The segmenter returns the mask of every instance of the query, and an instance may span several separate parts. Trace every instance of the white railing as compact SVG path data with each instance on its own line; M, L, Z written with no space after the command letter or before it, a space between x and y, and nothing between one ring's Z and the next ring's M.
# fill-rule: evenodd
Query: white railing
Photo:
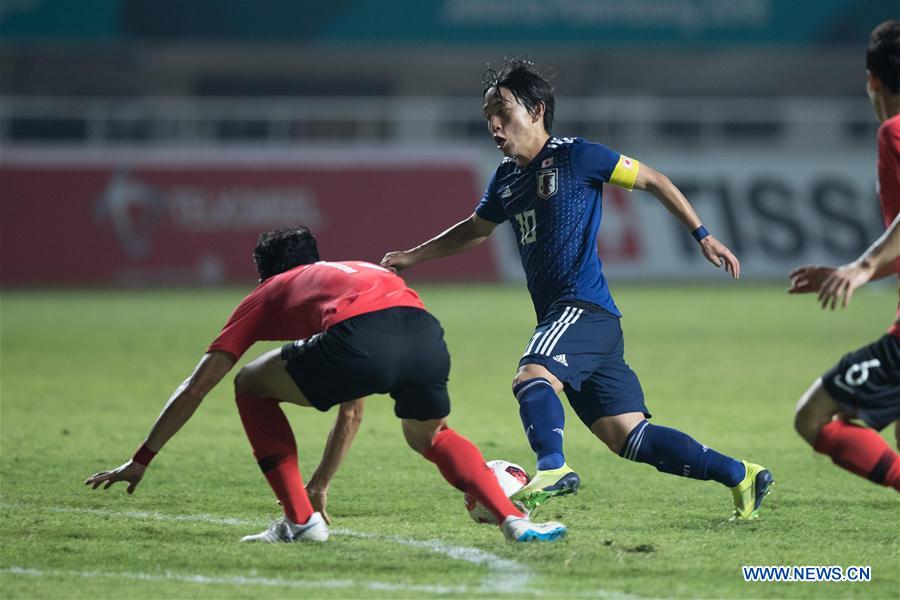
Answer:
M146 97L108 98L0 96L0 140L5 146L32 145L219 145L231 142L281 145L315 141L350 143L425 144L479 140L487 134L477 97L329 98L246 98ZM871 145L876 124L866 98L745 98L571 97L558 99L555 133L562 135L583 135L622 147L700 148L723 147L739 144L756 147L810 148Z

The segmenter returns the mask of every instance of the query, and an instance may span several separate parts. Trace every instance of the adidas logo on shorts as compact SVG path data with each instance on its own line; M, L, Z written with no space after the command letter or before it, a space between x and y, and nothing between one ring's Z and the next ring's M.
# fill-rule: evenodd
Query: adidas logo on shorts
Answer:
M569 366L566 359L566 355L564 354L559 354L554 356L551 358L567 367Z

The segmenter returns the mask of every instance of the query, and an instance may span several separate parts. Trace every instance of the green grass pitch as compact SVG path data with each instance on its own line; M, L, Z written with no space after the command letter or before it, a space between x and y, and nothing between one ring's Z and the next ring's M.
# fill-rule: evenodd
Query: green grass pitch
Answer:
M626 358L639 375L656 422L682 429L715 449L769 466L778 480L757 521L743 525L730 524L731 494L717 484L676 478L616 457L590 435L567 406L566 457L583 478L583 491L543 506L537 516L567 523L569 538L557 544L509 544L494 527L474 525L466 516L461 493L447 486L433 466L406 448L388 398L371 398L357 441L332 486L329 505L335 536L325 545L246 546L236 543L242 535L260 530L279 512L243 436L228 380L211 393L189 424L160 453L133 497L120 485L104 492L81 485L86 475L121 464L140 443L168 395L188 373L246 290L7 291L2 294L0 465L0 594L3 598L532 597L705 597L746 598L895 597L900 586L900 502L897 494L844 472L811 451L792 429L793 404L810 382L845 352L877 338L894 315L895 294L890 285L860 292L847 312L822 313L811 297L789 298L780 287L740 284L717 287L619 286L613 290L625 316ZM420 291L432 312L442 320L453 358L451 425L477 443L487 457L515 461L533 473L534 464L509 387L516 363L535 323L526 292L518 287L423 286ZM866 583L744 583L741 565L870 565L873 581ZM288 405L306 475L316 466L333 415ZM274 344L253 347L241 365Z

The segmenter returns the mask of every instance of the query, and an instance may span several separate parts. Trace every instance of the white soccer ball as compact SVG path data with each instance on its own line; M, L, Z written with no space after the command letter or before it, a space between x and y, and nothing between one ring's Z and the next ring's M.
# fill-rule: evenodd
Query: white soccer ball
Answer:
M486 463L497 479L506 496L509 497L516 493L530 481L530 477L521 466L504 460L493 460ZM467 492L464 496L466 508L469 515L476 523L497 524L496 517Z

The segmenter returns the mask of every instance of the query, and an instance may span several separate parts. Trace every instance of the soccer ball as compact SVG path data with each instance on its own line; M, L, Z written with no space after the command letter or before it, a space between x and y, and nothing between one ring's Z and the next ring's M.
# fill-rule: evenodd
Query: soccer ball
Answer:
M493 460L486 463L493 473L507 497L513 495L529 482L530 478L526 471L519 465L503 460ZM466 493L464 497L466 509L469 515L476 523L497 524L494 515L483 506L470 494Z

